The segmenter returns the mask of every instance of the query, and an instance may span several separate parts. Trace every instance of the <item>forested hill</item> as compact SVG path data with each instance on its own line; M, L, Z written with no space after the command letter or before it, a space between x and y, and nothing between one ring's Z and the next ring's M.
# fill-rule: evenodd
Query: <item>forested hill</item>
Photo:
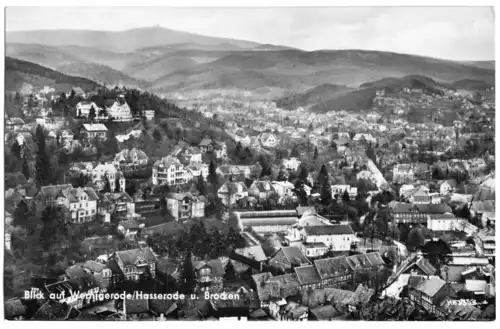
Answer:
M70 76L30 62L24 61L9 57L6 57L5 62L5 91L18 91L22 88L23 84L28 84L32 85L34 89L39 89L48 86L55 88L56 92L67 92L73 87L78 86L87 92L95 89L101 87L98 83L88 79L80 77Z

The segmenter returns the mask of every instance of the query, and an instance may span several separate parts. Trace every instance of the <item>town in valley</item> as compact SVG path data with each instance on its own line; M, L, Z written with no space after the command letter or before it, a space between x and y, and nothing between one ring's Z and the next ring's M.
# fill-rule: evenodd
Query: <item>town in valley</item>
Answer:
M491 321L495 319L495 69L484 63L468 63L372 51L312 51L239 41L200 41L209 37L187 34L193 40L167 45L151 42L162 33L177 33L161 27L131 30L129 37L143 46L119 52L116 47L129 47L119 34L107 49L84 44L71 31L52 35L50 31L6 32L5 132L4 150L5 168L4 313L7 320L103 320L158 321L187 320L296 321L362 320L367 321ZM329 66L368 72L363 81L334 81L342 75ZM405 60L423 69L399 68ZM382 66L380 75L373 73L372 62Z

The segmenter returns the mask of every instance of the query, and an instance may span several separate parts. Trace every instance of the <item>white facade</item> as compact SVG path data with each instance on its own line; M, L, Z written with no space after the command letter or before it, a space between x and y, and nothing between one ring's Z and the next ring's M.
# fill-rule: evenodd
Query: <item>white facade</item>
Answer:
M188 179L188 173L186 169L180 162L177 158L169 157L168 156L157 162L153 165L152 180L153 185L162 185L166 184L170 186L173 185L178 185L187 183Z
M286 169L294 171L297 171L300 166L301 162L301 161L294 157L291 158L282 160L282 164Z
M112 117L114 122L115 121L132 121L133 119L131 111L129 106L126 102L120 103L119 101L115 101L112 106L111 106L106 109L108 114L108 117Z
M109 182L110 188L110 192L120 191L121 192L125 191L126 181L123 175L116 168L112 163L107 163L103 164L100 164L93 168L91 172L91 178L93 183L96 184L99 190L103 189L107 179ZM116 186L116 180L119 176L119 185L121 186Z
M310 244L319 243L324 243L327 247L332 249L334 251L347 251L351 249L351 245L356 240L354 234L347 234L315 235L308 235L304 232L302 235L302 241L306 243L312 243Z

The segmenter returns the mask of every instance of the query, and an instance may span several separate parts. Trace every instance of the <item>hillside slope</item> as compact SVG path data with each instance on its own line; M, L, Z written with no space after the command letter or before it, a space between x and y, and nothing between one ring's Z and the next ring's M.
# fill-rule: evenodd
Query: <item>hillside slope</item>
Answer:
M142 48L183 43L196 43L204 45L214 45L227 43L236 46L244 48L252 48L258 46L260 43L225 38L211 37L159 27L147 27L115 32L111 31L69 30L44 30L26 31L6 32L6 41L9 43L37 43L52 46L64 46L70 45L103 49L116 52L130 52Z
M81 87L85 91L91 91L101 86L97 83L91 80L85 78L70 76L36 64L29 62L16 59L9 57L5 57L5 91L18 91L25 83L30 84L36 89L42 88L45 86L50 86L55 88L56 92L68 92L72 87L77 86Z
M494 82L494 71L461 64L456 62L416 56L383 52L352 50L307 52L295 50L285 50L281 51L245 51L233 52L214 61L200 64L168 74L154 81L152 85L153 89L167 92L180 89L194 89L202 87L225 88L231 87L253 89L261 87L280 88L284 91L301 92L326 83L357 87L364 83L385 78L399 78L414 74L426 76L442 82L451 82L468 78L472 78L488 82Z
M103 84L112 85L122 84L132 87L138 87L143 88L147 87L147 82L134 78L118 70L108 66L102 63L116 63L129 61L132 56L102 51L95 51L92 49L81 47L53 47L36 44L6 44L6 55L10 57L38 64L69 75L76 76L80 76ZM117 64L120 67L124 66Z
M287 109L293 110L300 106L305 107L312 111L319 112L324 112L343 109L348 110L363 110L370 109L373 105L373 100L377 90L384 89L390 92L397 92L404 86L411 88L420 88L428 91L432 91L444 89L453 89L452 85L438 82L428 77L419 75L410 75L400 78L386 78L362 84L356 89L347 88L342 86L321 85L308 91L277 100L277 106Z
M289 109L295 109L299 107L307 108L314 105L322 103L327 100L345 94L354 89L345 86L330 84L323 84L321 85L310 89L303 93L295 94L290 95L276 100L277 107Z

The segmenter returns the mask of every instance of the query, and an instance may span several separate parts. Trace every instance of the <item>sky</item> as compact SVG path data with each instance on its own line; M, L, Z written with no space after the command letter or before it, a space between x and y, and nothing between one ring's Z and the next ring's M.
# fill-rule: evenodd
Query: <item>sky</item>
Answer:
M49 29L78 29L116 31L158 25L166 28L212 36L230 38L290 46L305 50L332 49L356 49L389 51L456 60L494 60L494 9L490 7L301 7L199 8L137 7L7 7L6 12L6 31Z

